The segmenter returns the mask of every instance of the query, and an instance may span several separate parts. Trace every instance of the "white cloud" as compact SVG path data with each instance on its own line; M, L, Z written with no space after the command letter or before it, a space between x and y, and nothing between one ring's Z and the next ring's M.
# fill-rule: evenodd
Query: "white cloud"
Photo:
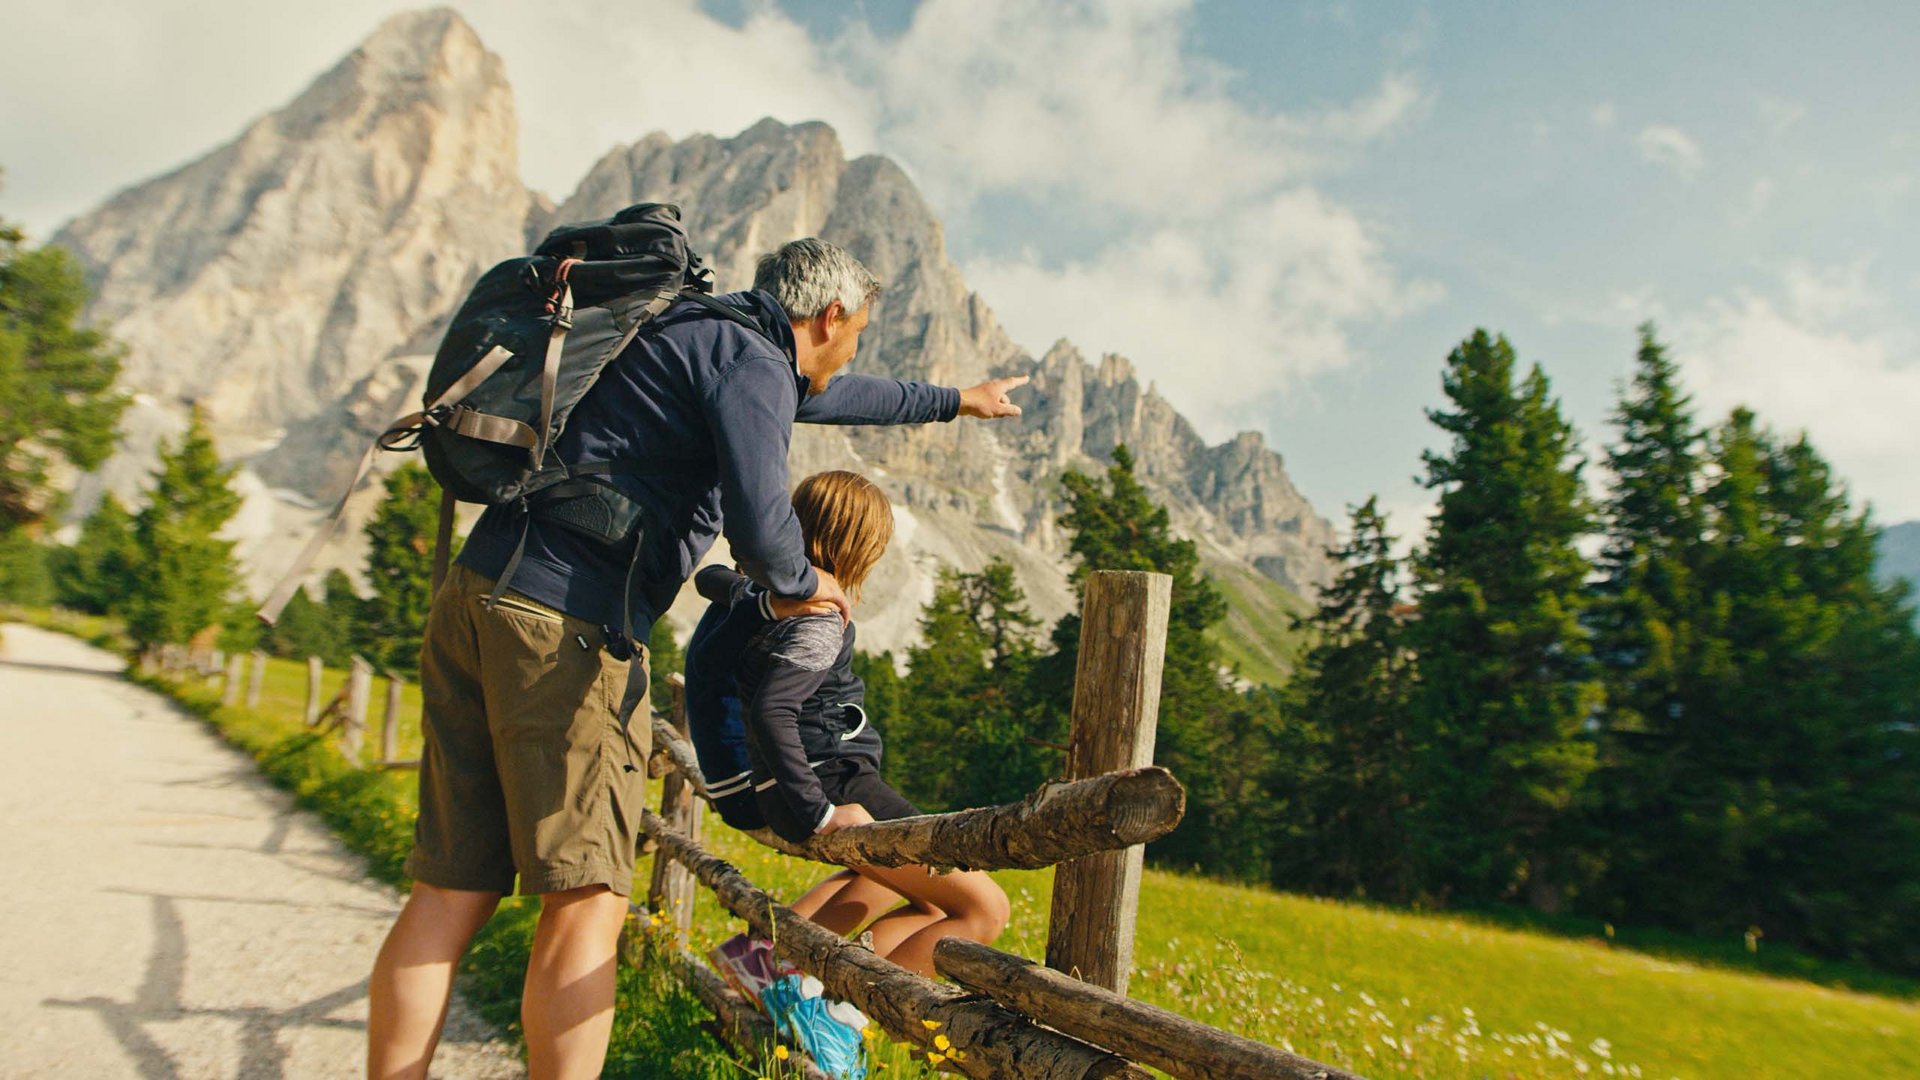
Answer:
M981 197L998 195L1090 205L1115 220L1111 241L1089 257L1063 262L1041 252L1001 253L973 259L963 269L1018 341L1037 350L1066 335L1090 353L1121 352L1216 438L1245 422L1246 403L1351 359L1347 329L1362 320L1392 316L1430 297L1431 290L1398 280L1371 226L1312 187L1312 179L1419 118L1431 99L1409 76L1388 72L1372 93L1352 102L1297 114L1252 108L1227 94L1222 75L1183 50L1193 5L1185 0L1143 0L1039 6L1004 0L928 0L899 40L856 42L871 55L876 100L884 104L881 145L906 161L943 212L958 217Z
M1609 102L1603 102L1594 106L1589 113L1589 120L1595 128L1603 130L1611 129L1617 121L1617 112L1615 106Z
M1388 75L1372 95L1324 114L1319 125L1327 134L1358 143L1370 142L1395 133L1431 108L1433 98L1412 77L1397 73Z
M708 15L692 0L652 0L643 19L629 18L633 5L615 0L595 0L564 5L529 5L508 0L476 0L465 5L483 41L506 57L521 120L523 173L531 185L563 198L594 161L616 145L626 145L657 129L677 139L702 132L727 137L768 116L790 123L822 119L832 124L851 156L876 150L879 105L851 70L801 26L769 7L756 7L737 29Z
M989 298L1011 335L1036 350L1062 334L1092 351L1125 353L1216 437L1230 430L1249 401L1352 359L1345 327L1362 320L1392 316L1431 298L1427 291L1403 286L1384 265L1375 242L1358 219L1309 189L1292 189L1210 225L1157 229L1108 248L1092 259L1051 267L1038 259L978 260L966 267L971 283Z
M983 198L1017 198L1099 223L1102 234L1081 237L1079 261L1001 251L964 269L1025 344L1041 348L1064 333L1090 352L1122 351L1217 436L1228 432L1232 408L1349 360L1351 327L1407 309L1432 291L1398 280L1378 230L1313 185L1376 143L1419 121L1433 100L1413 76L1389 69L1359 98L1289 111L1257 105L1230 92L1233 76L1192 52L1196 0L1076 0L1043 6L1009 0L925 0L903 32L883 39L857 21L839 40L822 40L769 4L754 3L738 27L710 16L696 0L654 0L642 21L623 0L532 6L515 0L455 0L484 42L504 58L519 110L523 176L535 187L563 199L595 159L650 132L733 134L765 116L832 123L849 153L884 152L906 166L955 235L966 235ZM92 51L87 23L141 28L105 39L113 61L88 99L123 103L97 126L119 128L131 109L156 148L112 158L114 139L89 137L68 151L86 185L62 188L66 214L79 211L141 175L231 139L248 117L278 106L385 17L418 0L355 0L272 12L234 0L194 0L193 27L156 7L74 0L98 9L90 20L46 14L34 28L54 57ZM0 76L0 94L21 91L27 112L71 98L62 78L39 70ZM206 27L208 55L235 55L237 67L208 62L174 65L139 48L144 36L176 43ZM42 124L50 132L89 130L68 113ZM164 72L168 94L153 93L154 72L145 68ZM234 106L214 115L179 102Z
M1760 177L1753 182L1743 203L1733 209L1730 215L1732 222L1737 226L1750 224L1758 220L1772 204L1776 189L1776 183L1769 177Z
M1766 94L1757 95L1755 104L1762 122L1770 135L1777 137L1784 134L1806 116L1807 108L1800 103Z
M1913 483L1913 463L1920 458L1920 343L1894 330L1879 329L1887 304L1867 283L1863 267L1817 270L1792 266L1782 274L1781 288L1769 294L1745 292L1714 302L1674 323L1674 341L1688 381L1695 389L1703 420L1716 423L1738 404L1754 409L1763 423L1785 432L1805 431L1858 499L1872 500L1882 521L1920 517L1920 486Z
M1693 138L1679 128L1669 125L1655 124L1644 127L1636 137L1636 145L1645 160L1673 171L1684 179L1693 179L1705 167L1705 155Z

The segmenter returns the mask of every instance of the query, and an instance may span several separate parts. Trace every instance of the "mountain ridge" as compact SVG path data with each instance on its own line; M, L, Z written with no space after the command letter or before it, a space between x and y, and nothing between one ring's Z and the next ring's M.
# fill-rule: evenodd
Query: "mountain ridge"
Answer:
M77 503L104 487L130 495L152 459L154 442L181 427L187 408L202 408L225 454L242 462L247 509L235 528L256 589L280 570L320 504L336 496L362 446L411 396L445 321L476 274L561 222L600 217L638 200L676 202L722 289L746 288L757 255L795 236L818 235L849 248L885 282L855 370L964 386L995 374L1031 373L1018 420L902 428L797 428L793 474L840 466L872 473L898 505L900 557L884 560L862 620L870 647L905 645L941 562L971 570L995 555L1013 560L1042 618L1069 608L1057 481L1064 468L1099 469L1121 441L1133 447L1143 480L1214 563L1245 566L1299 594L1327 581L1333 529L1295 489L1280 457L1252 432L1213 446L1121 356L1089 361L1064 339L1035 359L1013 342L947 256L944 229L903 169L877 154L848 160L830 125L763 120L732 137L651 135L609 150L557 204L527 187L518 175L516 113L502 65L456 13L442 9L394 16L286 106L253 122L232 141L171 172L132 186L62 228L52 240L75 251L96 289L88 318L107 323L130 347L124 382L137 394L125 448ZM328 561L357 565L359 538L350 534ZM362 492L345 531L365 519L376 499Z

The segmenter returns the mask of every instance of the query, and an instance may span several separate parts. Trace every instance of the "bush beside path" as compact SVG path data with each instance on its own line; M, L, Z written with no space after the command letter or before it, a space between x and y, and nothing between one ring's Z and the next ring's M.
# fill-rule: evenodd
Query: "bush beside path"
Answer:
M14 901L0 928L7 973L0 981L0 1015L8 1018L8 1037L0 1042L0 1075L353 1077L364 1074L365 978L381 938L399 907L394 889L368 879L360 859L261 777L254 764L173 703L120 679L121 659L68 637L25 626L7 625L0 640L0 725L8 751L0 760L0 853L15 875ZM457 999L435 1070L437 1075L489 1078L522 1075L514 1051Z

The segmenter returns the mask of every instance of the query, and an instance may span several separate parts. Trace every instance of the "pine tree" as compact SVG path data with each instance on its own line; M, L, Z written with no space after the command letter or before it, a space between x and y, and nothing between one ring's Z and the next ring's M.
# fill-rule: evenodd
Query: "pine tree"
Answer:
M94 614L117 613L132 588L139 555L134 516L109 492L82 524L80 534L72 547L55 551L51 570L59 602L64 606Z
M386 496L364 529L369 545L367 576L371 593L360 606L361 619L357 637L367 659L378 667L409 674L417 672L432 587L432 565L440 489L424 466L411 462L390 473L384 481Z
M338 639L344 652L341 662L342 667L355 655L367 656L374 644L368 633L367 599L362 597L351 576L343 569L336 567L327 572L323 578L319 602L324 610L324 619L332 635Z
M1033 631L1038 622L1029 613L1010 564L997 558L976 574L942 568L934 596L921 612L921 642L908 651L908 674L899 694L907 706L895 714L874 713L889 738L888 770L908 797L927 806L947 809L998 804L1024 796L1045 777L1049 762L1026 740L1030 714L1022 692L1035 654Z
M1872 580L1875 532L1865 514L1855 513L1825 463L1803 437L1783 446L1745 410L1738 410L1708 440L1715 475L1703 499L1709 530L1699 558L1702 607L1698 666L1687 672L1663 749L1666 803L1656 808L1662 827L1649 844L1644 872L1623 881L1622 896L1636 914L1699 931L1735 932L1757 926L1769 937L1908 970L1920 969L1920 953L1906 930L1920 911L1920 759L1913 751L1920 726L1920 652L1902 596Z
M878 653L856 650L852 666L854 673L864 682L867 712L888 735L888 762L892 761L892 730L897 719L910 716L906 682L899 671L893 651L885 650Z
M76 325L87 298L83 275L68 253L56 247L26 248L21 230L0 220L0 535L38 522L59 506L59 495L49 487L49 470L58 462L84 470L95 468L112 452L126 399L112 390L120 366L120 351L101 332Z
M1295 622L1313 641L1289 687L1291 698L1269 798L1284 811L1285 837L1276 856L1275 885L1326 894L1403 901L1412 899L1416 877L1408 859L1405 817L1413 799L1408 709L1416 672L1400 597L1401 567L1374 498L1352 510L1348 543L1330 552L1344 567L1334 582L1321 591L1316 612Z
M18 528L8 529L0 528L0 602L31 607L47 607L58 600L52 580L50 561L59 553L37 540L29 529Z
M1665 842L1663 813L1675 764L1673 723L1684 708L1690 679L1698 664L1701 605L1697 571L1704 535L1702 437L1680 386L1678 370L1647 324L1641 328L1634 379L1612 415L1618 433L1606 456L1613 481L1604 510L1608 531L1587 616L1608 701L1602 716L1600 763L1581 814L1590 825L1581 845L1606 867L1606 890L1616 894L1628 882L1647 884L1649 853ZM1629 916L1616 902L1607 912L1618 919Z
M352 627L339 608L313 599L305 587L295 591L273 626L265 631L262 647L275 656L303 660L309 656L319 656L327 666L339 668L347 666L354 651L351 643Z
M1188 790L1187 814L1180 827L1148 850L1155 860L1244 878L1265 879L1270 872L1272 812L1260 788L1273 754L1275 713L1229 687L1220 650L1205 632L1225 617L1227 604L1217 585L1201 572L1197 545L1174 535L1167 510L1153 501L1135 475L1132 453L1118 445L1103 481L1071 470L1061 478L1068 505L1060 523L1071 532L1072 580L1078 593L1089 574L1099 570L1155 571L1173 578L1155 757L1181 780ZM1080 630L1078 615L1068 615L1053 629L1054 654L1035 666L1034 683L1048 729L1066 733Z
M210 626L241 621L236 618L240 583L231 542L216 535L239 508L240 498L228 486L237 467L222 466L197 408L180 443L162 449L148 503L134 519L140 562L124 608L129 633L137 644L181 643Z
M1594 766L1594 746L1586 729L1601 695L1589 672L1587 635L1579 623L1587 564L1574 545L1589 525L1576 440L1538 366L1515 384L1515 355L1508 341L1477 331L1448 357L1443 386L1453 410L1429 410L1429 419L1452 439L1446 453L1426 453L1426 486L1439 492L1439 507L1415 564L1422 591L1414 639L1422 672L1415 710L1423 803L1414 816L1419 854L1429 868L1428 888L1478 902L1500 899L1522 891L1535 906L1553 909L1577 868L1565 866L1567 811Z

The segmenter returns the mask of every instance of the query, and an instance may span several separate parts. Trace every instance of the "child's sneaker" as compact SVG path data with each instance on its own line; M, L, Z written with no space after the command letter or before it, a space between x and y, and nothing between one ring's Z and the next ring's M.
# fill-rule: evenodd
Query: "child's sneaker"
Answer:
M715 946L708 954L715 968L730 985L757 1006L761 1008L761 995L766 987L785 974L784 965L775 959L771 942L741 933Z
M864 1080L867 1074L864 1043L861 1032L865 1018L849 1004L829 1001L821 996L822 985L811 976L786 975L763 990L763 1003L778 1030L788 1035L806 1051L820 1069L835 1080ZM841 1013L850 1013L863 1021L859 1026L848 1026Z

